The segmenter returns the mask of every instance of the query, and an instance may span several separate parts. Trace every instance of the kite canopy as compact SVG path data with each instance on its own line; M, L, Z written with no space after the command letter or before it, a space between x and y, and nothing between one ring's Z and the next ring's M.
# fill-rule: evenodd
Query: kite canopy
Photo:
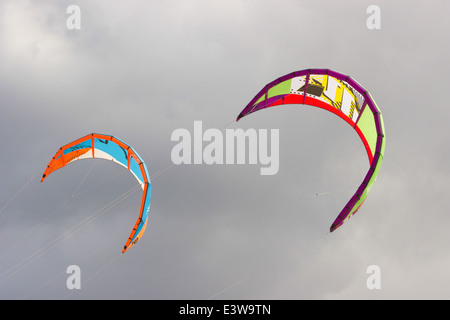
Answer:
M370 167L362 183L330 227L330 232L335 230L358 211L372 188L377 176L383 159L385 147L385 137L383 120L381 113L369 92L349 76L327 69L309 69L290 73L275 80L266 85L250 102L240 113L236 121L256 111L274 106L286 104L300 104L309 105L325 109L339 116L354 128L364 144L369 160Z
M92 133L65 145L58 150L48 165L42 177L41 182L53 172L76 160L95 158L110 160L126 168L134 175L143 190L142 200L138 219L122 251L123 253L137 243L144 233L147 223L150 204L151 185L147 169L145 164L140 157L132 147L117 138L113 136L101 134Z

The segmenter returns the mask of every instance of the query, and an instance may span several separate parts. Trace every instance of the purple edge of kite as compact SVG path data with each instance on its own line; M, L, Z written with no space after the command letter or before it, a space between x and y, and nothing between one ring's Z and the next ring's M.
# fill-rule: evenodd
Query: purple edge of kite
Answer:
M236 120L237 121L252 111L256 111L262 108L259 106L254 106L255 102L272 87L280 83L293 78L296 77L312 74L326 74L348 83L365 98L366 105L369 107L373 114L378 137L377 138L375 152L369 169L363 181L355 193L347 203L335 220L330 228L330 232L332 232L342 225L343 221L347 216L349 212L359 200L362 194L366 188L375 170L377 164L379 160L382 143L384 136L381 128L380 111L376 106L368 92L357 82L349 76L329 69L324 69L312 68L293 72L280 77L266 85L248 104L239 115Z
M361 94L363 95L367 104L372 112L374 116L374 120L377 133L377 139L374 156L370 165L370 167L363 181L359 187L356 192L348 202L336 219L330 228L330 233L336 229L341 225L343 221L347 216L349 212L355 205L359 200L367 186L375 171L376 166L379 160L382 143L384 136L381 127L380 110L376 106L368 92L362 86L349 76L344 75L333 71L333 72L329 74L341 80L345 81Z

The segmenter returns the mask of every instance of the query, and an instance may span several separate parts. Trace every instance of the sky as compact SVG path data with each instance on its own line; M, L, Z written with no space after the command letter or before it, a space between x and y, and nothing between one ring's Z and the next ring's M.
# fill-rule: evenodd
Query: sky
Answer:
M449 299L450 265L448 228L450 201L445 188L450 178L448 138L447 78L449 49L447 12L450 8L448 1L305 1L293 0L199 1L62 1L0 0L0 143L1 155L0 212L0 299ZM369 167L363 144L349 125L331 113L312 107L295 105L262 110L235 123L238 114L265 84L290 72L310 68L327 68L350 75L372 94L383 115L386 133L385 156L376 183L360 211L336 231L328 234L329 227L361 182ZM177 143L170 140L173 130L184 128L193 133L194 121L202 121L203 128L279 129L279 171L274 175L260 175L260 164L173 165L170 152ZM119 202L137 183L129 171L103 160L78 161L50 175L43 184L38 181L51 158L62 145L93 132L113 135L131 144L147 164L152 183L152 198L148 226L140 242L124 254L120 253L138 214L141 196L138 190ZM380 7L380 30L366 27L371 4ZM67 28L69 5L80 7L80 29ZM81 289L69 289L67 267L79 266ZM378 266L379 288L369 289L370 266Z

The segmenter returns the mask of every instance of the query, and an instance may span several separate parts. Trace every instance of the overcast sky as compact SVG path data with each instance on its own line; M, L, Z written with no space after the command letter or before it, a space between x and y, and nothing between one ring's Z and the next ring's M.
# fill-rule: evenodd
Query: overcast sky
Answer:
M63 1L0 0L0 146L1 150L0 219L0 299L449 299L450 275L449 235L450 205L447 188L449 177L448 105L449 1L296 1ZM319 109L305 106L287 106L257 112L235 123L236 116L265 84L290 72L310 68L328 68L351 76L370 92L383 113L386 132L386 153L377 181L360 211L333 234L327 234L329 227L363 179L369 167L364 147L354 130L338 117ZM201 120L204 128L229 128L280 129L280 167L277 175L260 176L260 165L171 165L172 132L180 127L193 131L194 120ZM139 243L124 254L120 253L137 217L141 198L140 190L116 204L115 200L138 184L131 174L119 166L102 160L78 161L52 174L42 184L38 182L46 166L59 147L91 132L114 135L132 145L145 161L152 178L152 200L147 230ZM74 3L81 9L81 29L68 30L66 8ZM66 268L77 264L81 271L81 290L68 290ZM381 30L370 30L366 25L368 6L374 4L380 6ZM380 266L381 289L368 290L368 266Z

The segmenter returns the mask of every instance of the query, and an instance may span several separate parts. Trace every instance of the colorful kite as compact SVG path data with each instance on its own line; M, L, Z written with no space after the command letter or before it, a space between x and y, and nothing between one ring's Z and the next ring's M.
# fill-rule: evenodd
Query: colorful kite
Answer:
M143 234L146 228L150 205L151 184L146 166L140 157L132 147L115 137L108 135L93 133L76 140L60 148L50 162L45 171L42 177L41 182L53 172L76 160L95 158L110 160L128 169L135 177L143 190L142 200L138 219L122 251L123 253L136 244Z
M385 147L385 137L383 120L381 113L369 92L349 76L327 69L309 69L291 73L281 77L266 85L250 102L237 117L237 121L249 114L262 109L285 104L299 104L315 106L330 111L343 119L354 128L364 144L369 159L370 167L362 183L330 227L330 233L342 225L345 221L355 214L364 202L376 179L383 159Z

